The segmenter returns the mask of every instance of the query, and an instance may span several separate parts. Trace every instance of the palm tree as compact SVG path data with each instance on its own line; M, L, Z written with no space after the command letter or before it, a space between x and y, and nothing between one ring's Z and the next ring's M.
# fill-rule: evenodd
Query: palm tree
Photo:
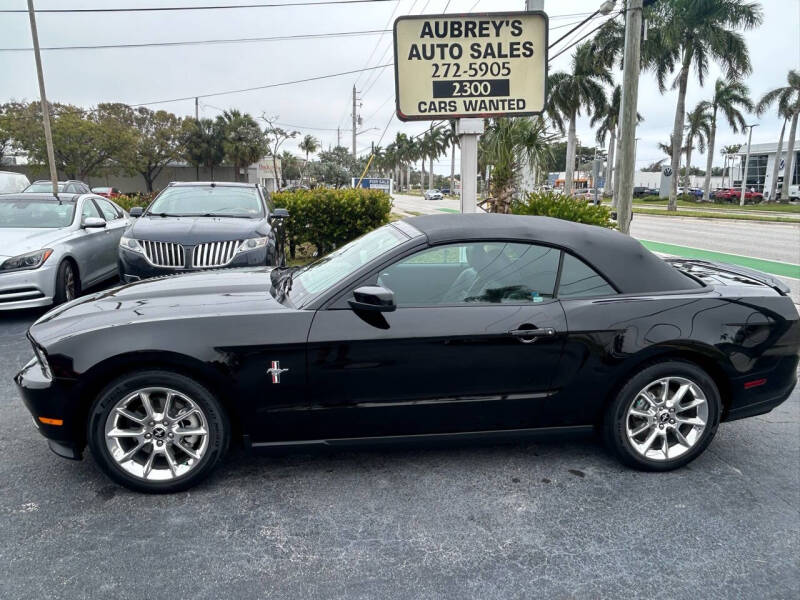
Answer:
M611 96L611 100L606 106L604 111L595 113L590 122L591 126L598 125L596 136L596 141L602 146L605 142L606 137L609 137L609 141L607 153L607 162L605 180L605 190L613 189L613 168L615 155L617 132L617 127L620 109L621 99L621 86L617 85L613 90Z
M728 145L722 147L720 151L724 158L724 162L722 183L722 187L724 187L725 180L725 176L730 175L729 170L728 164L729 156L738 153L741 148L742 144L734 144Z
M406 190L409 188L410 182L411 152L411 143L405 133L397 133L395 138L394 143L397 148L398 162L399 160L401 174L404 167L406 172L405 181Z
M429 180L428 189L432 189L434 185L433 163L435 158L439 157L443 153L445 146L445 138L440 128L431 127L427 133L422 137L422 145L424 149L424 156L428 158L429 162Z
M707 102L701 100L692 112L687 112L686 119L686 139L685 143L686 163L684 180L683 185L688 186L690 181L691 169L691 157L695 142L697 142L697 146L701 153L705 151L706 142L710 136L711 130L711 114L709 111L710 107Z
M703 200L710 201L710 187L717 122L718 111L722 113L735 134L744 129L745 121L740 107L747 111L753 111L753 104L749 97L749 91L746 85L738 81L726 81L722 79L718 79L715 84L714 92L711 99L707 104L711 111L711 128L707 139L708 150L706 170L703 192ZM727 167L727 153L725 159Z
M738 29L751 29L763 21L761 5L743 0L672 0L668 2L655 2L649 10L648 19L648 40L643 46L643 58L645 66L654 69L660 91L665 93L667 77L677 68L678 74L673 86L679 89L672 136L674 146L672 154L672 168L674 173L678 172L683 137L686 95L690 71L693 66L702 86L711 61L719 63L726 72L728 79L735 79L744 74L748 74L752 69L746 43ZM677 179L673 178L670 192L668 210L677 210Z
M319 140L311 135L305 135L304 137L298 145L299 149L305 153L305 161L302 173L301 174L301 180L303 179L306 168L308 164L309 155L316 153L320 146Z
M521 170L525 165L536 168L550 158L549 138L545 121L540 117L535 118L502 118L490 120L481 141L482 163L493 165L490 196L486 202L489 206L489 212L510 213L513 190Z
M781 196L781 200L789 200L789 187L792 183L794 154L794 146L797 129L798 119L800 115L800 71L790 70L787 77L788 86L776 88L768 92L761 98L756 107L756 113L762 115L773 103L777 103L778 113L786 119L791 118L790 130L787 147L787 154ZM779 155L776 154L775 162L779 162ZM773 185L774 187L777 177L773 177Z
M602 83L613 83L609 68L601 61L595 60L594 47L588 42L577 47L572 59L571 72L556 72L548 77L548 87L550 94L546 110L549 118L563 134L565 119L568 126L568 133L565 172L565 194L571 194L573 182L573 171L575 167L576 141L576 120L584 107L589 115L604 112L607 103Z

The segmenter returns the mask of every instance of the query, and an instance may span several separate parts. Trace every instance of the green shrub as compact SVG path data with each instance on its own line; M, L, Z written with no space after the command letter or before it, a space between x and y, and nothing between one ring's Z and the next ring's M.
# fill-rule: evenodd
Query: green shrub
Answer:
M290 214L286 224L286 234L291 256L295 258L295 250L300 244L311 243L316 247L319 256L354 239L388 222L392 204L391 199L386 193L376 190L354 189L335 189L317 188L310 190L299 190L275 193L271 196L275 206L287 208Z
M528 193L524 200L515 201L512 206L513 214L547 216L582 223L607 227L614 227L608 207L591 203L584 200L550 192Z
M143 208L147 207L152 200L155 194L137 194L133 195L121 195L113 199L113 201L125 210L129 212L132 207L139 206Z

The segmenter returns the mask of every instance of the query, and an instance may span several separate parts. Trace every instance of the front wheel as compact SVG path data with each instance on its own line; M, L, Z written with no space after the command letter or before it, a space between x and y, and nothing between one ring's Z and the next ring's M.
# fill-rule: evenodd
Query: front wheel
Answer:
M719 424L721 409L721 399L716 385L706 372L694 364L681 361L666 361L646 367L625 384L607 410L604 426L604 435L606 443L623 463L642 470L665 471L678 468L692 461L704 451L714 437Z
M80 280L76 269L73 263L69 260L64 260L59 266L57 271L55 292L54 299L54 304L60 304L73 300L79 296L81 287Z
M135 373L121 377L101 392L90 410L88 429L89 446L98 464L111 479L135 491L151 493L169 493L181 491L193 486L209 475L224 454L229 444L230 426L226 414L214 396L203 386L188 377L172 372L154 370Z

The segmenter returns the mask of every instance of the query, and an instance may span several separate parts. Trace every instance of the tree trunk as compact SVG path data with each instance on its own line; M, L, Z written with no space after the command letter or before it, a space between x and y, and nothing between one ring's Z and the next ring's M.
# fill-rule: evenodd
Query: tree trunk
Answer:
M605 181L604 190L613 190L613 170L614 154L616 142L616 129L615 127L611 129L607 155L607 161Z
M716 130L717 108L715 105L713 112L710 134L708 140L707 149L708 155L707 157L706 172L704 180L703 193L703 201L710 201L710 194L711 174L713 161Z
M787 119L784 119L780 134L773 166L770 191L769 192L768 201L773 202L777 200L776 195L777 185L777 181L779 173L780 159L782 152L783 142L786 124Z
M276 189L279 193L282 189L281 182L281 178L278 173L277 168L277 158L273 152L273 174L275 178L276 185Z
M406 164L405 190L407 192L410 188L411 166L410 162Z
M794 154L794 146L797 128L798 118L800 115L800 110L794 112L792 119L787 147L787 155L785 167L781 198L783 200L789 200L789 188L792 184Z
M571 114L569 121L568 135L565 170L565 182L564 191L565 195L570 196L573 190L573 185L576 150L576 114Z
M618 206L618 200L620 191L619 189L620 173L621 151L622 135L618 135L616 143L615 156L614 173L616 174L613 178L613 182L614 184L612 194L612 209L616 210Z
M426 175L425 168L425 159L423 158L419 160L421 164L420 187L420 191L423 191L425 176Z
M153 179L154 179L150 173L146 172L141 172L146 184L146 188L148 193L152 193L153 191Z
M434 187L434 180L433 167L434 157L432 153L429 158L429 189L433 189Z
M672 170L672 177L668 205L668 210L673 211L677 211L677 187L679 174L681 151L685 114L685 101L691 62L691 52L685 49L681 71L679 77L679 90L673 130L671 166Z
M690 187L691 183L690 175L691 165L691 158L693 149L690 144L687 148L686 155L686 161L685 174L683 183L684 189L684 195L686 192L686 188Z

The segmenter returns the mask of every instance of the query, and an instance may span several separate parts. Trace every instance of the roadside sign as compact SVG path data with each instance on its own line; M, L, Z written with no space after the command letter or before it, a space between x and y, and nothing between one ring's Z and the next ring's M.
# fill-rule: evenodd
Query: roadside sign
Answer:
M366 189L376 189L384 191L391 196L393 190L392 180L389 178L370 178L364 177L361 181L360 187ZM354 188L358 186L359 178L354 177L351 184Z
M545 12L507 12L477 14L401 16L394 23L396 110L399 119L405 121L535 115L544 111L547 70L548 20Z

